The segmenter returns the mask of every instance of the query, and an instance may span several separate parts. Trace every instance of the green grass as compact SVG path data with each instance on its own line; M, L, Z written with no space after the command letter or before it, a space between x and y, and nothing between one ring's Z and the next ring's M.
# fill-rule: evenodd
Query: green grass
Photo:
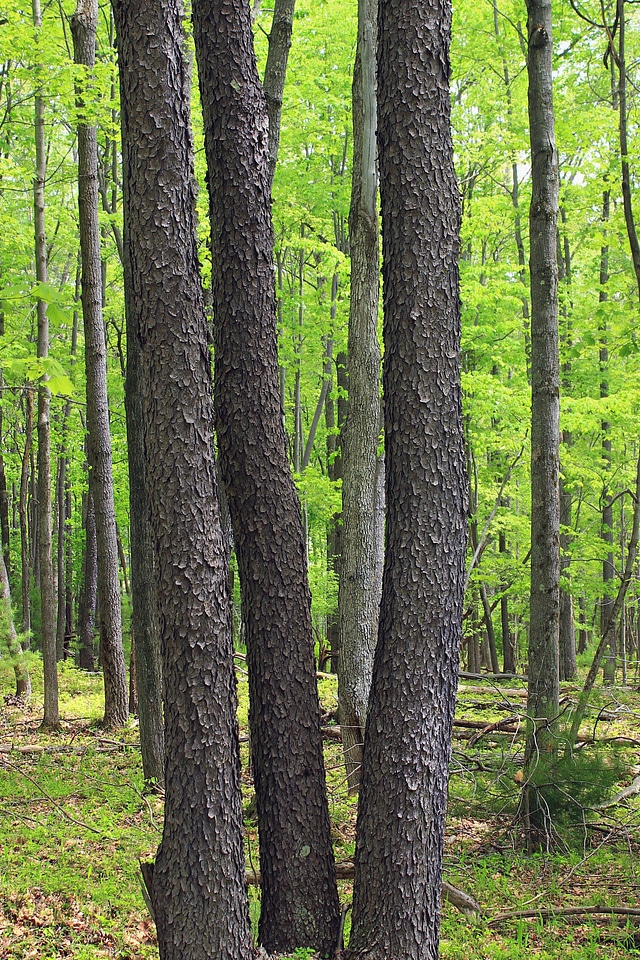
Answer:
M143 796L137 725L133 719L121 733L103 735L96 722L102 714L102 679L63 664L60 671L62 732L50 737L39 732L42 691L41 669L35 660L33 702L26 708L4 705L4 695L14 691L11 665L0 661L0 744L33 752L0 753L0 956L16 960L48 960L52 958L143 960L157 959L154 930L142 898L137 861L155 856L163 814L161 798ZM636 906L640 885L635 869L640 833L640 804L636 797L611 810L586 811L584 821L572 830L559 823L556 843L550 851L525 857L513 816L518 800L522 742L483 737L474 744L456 738L445 854L445 877L477 898L488 917L507 910L611 904ZM471 922L446 903L443 910L441 955L444 960L521 960L529 959L616 960L639 954L640 926L616 918L587 916L569 919L514 919L492 927L485 918ZM347 795L339 743L326 743L329 801L337 860L354 858L356 801ZM597 709L610 718L597 721L601 736L635 735L640 713L640 696L631 690L599 691ZM457 714L489 724L505 716L493 695L462 693ZM333 678L323 678L319 684L325 712L336 709L336 686ZM258 850L255 819L245 823L247 857L256 865ZM613 792L633 777L631 752L608 788ZM246 734L247 698L245 678L239 675L240 722ZM245 807L252 794L246 743L242 745ZM257 930L259 890L249 889L252 929ZM342 902L351 900L351 884L340 882ZM309 952L298 950L294 960L309 958Z

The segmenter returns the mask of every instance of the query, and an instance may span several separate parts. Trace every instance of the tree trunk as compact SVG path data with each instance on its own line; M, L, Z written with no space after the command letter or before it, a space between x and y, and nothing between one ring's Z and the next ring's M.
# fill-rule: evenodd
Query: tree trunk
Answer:
M32 693L30 675L23 656L23 650L15 629L11 602L9 578L4 558L0 553L0 614L3 620L2 627L6 630L10 655L14 660L14 669L16 681L16 697L28 699Z
M304 541L300 508L287 457L279 389L266 107L255 64L248 5L238 0L225 4L195 0L193 7L194 33L204 119L212 232L216 423L220 464L230 508L240 575L249 672L251 743L260 840L262 895L259 940L269 952L288 952L303 945L327 954L335 946L339 913L324 774Z
M19 502L19 515L21 542L21 571L22 633L28 640L31 632L31 619L30 588L31 572L29 538L29 487L33 437L34 413L34 393L28 384L24 393L25 413L25 443L23 452L21 468Z
M165 734L165 821L151 886L161 960L198 960L209 956L225 960L248 960L252 956L242 838L239 752L227 574L216 489L209 343L197 257L193 149L189 125L188 67L183 51L182 6L173 0L114 1L121 94L124 189L125 296L128 332L140 343L140 382L142 419L145 425L146 487L149 495L163 661Z
M54 730L59 726L58 684L56 657L56 626L52 545L50 430L50 393L43 375L38 391L37 429L38 443L37 467L38 475L38 560L41 603L41 637L44 679L44 710L42 726ZM48 282L47 245L45 227L45 200L44 196L47 161L44 120L44 99L39 88L35 97L35 128L36 168L34 180L34 214L36 279L41 283ZM49 350L49 326L46 303L41 299L37 299L38 332L37 356L46 360ZM32 0L33 22L37 31L42 29L40 0Z
M358 37L352 90L354 149L352 188L349 227L351 262L351 290L348 347L349 392L346 418L342 434L342 503L343 529L338 598L339 640L338 695L340 724L343 731L343 749L350 793L358 791L367 708L378 626L379 596L376 586L376 482L377 452L380 429L380 349L377 335L379 284L376 137L376 50L377 0L358 0Z
M528 705L528 713L534 720L528 734L527 755L529 759L554 746L551 731L559 713L559 581L560 565L559 542L559 439L558 273L557 265L558 168L555 141L552 90L552 33L551 0L527 0L528 20L528 92L532 169L532 197L530 211L530 260L532 367L531 492L531 572Z
M467 489L460 394L458 261L459 253L459 193L453 169L449 91L450 2L438 0L412 5L399 0L383 0L380 7L378 62L378 134L382 212L384 298L384 388L387 483L386 551L378 642L375 657L361 780L350 957L374 960L435 960L438 954L442 858L449 759L458 674L465 568Z
M272 24L268 39L268 52L264 76L264 88L269 124L268 161L268 173L270 185L272 185L275 173L279 145L283 96L289 52L291 44L295 0L275 0Z
M78 663L81 669L95 671L94 646L95 618L97 603L97 558L95 516L92 491L90 486L86 499L85 522L85 542L83 572L83 581L79 604L78 617Z
M105 701L104 725L107 729L122 726L128 717L128 689L122 641L121 607L107 388L106 347L102 314L102 292L98 177L97 126L81 122L78 126L78 187L80 238L82 265L82 301L85 343L88 459L95 513L100 619L101 660L104 677ZM99 0L79 0L71 21L75 63L88 68L85 84L90 85L88 77L94 67ZM82 120L87 88L77 90L79 114Z

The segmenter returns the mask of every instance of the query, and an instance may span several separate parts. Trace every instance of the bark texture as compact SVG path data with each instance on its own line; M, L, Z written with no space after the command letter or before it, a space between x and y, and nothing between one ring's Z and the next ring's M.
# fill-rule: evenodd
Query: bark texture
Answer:
M95 670L94 646L95 624L95 618L97 606L97 557L95 515L91 487L89 487L86 504L85 517L85 540L83 564L83 580L78 612L78 663L81 669L91 671Z
M95 513L100 624L100 651L104 677L105 703L104 724L106 728L116 728L124 724L128 716L128 689L122 641L122 624L108 401L106 345L102 315L102 283L99 214L97 126L79 122L78 129L78 193L82 274L81 293L85 343L87 419L87 449ZM92 70L95 64L95 50L99 0L79 0L71 22L75 62ZM81 118L86 92L78 89L78 104Z
M528 22L528 97L532 166L532 195L530 211L530 235L532 428L531 433L531 571L528 712L534 719L528 738L527 754L530 759L540 750L552 748L550 729L558 715L559 685L559 588L560 566L559 445L559 372L557 230L559 178L555 142L552 88L552 25L550 0L527 0Z
M212 231L216 422L220 465L229 503L240 575L249 672L251 737L263 881L259 938L269 952L290 952L296 947L312 947L326 955L335 945L339 912L325 785L304 541L300 508L287 457L279 390L268 152L268 123L265 99L257 76L248 6L240 0L194 1L193 6L194 33L204 119Z
M375 656L361 780L350 957L395 960L435 960L438 952L442 858L449 760L460 651L468 490L463 446L459 360L459 195L453 168L449 92L450 2L439 0L409 6L402 0L382 0L380 7L378 63L378 129L383 239L385 444L387 475L386 549L378 642Z
M351 291L348 342L349 390L347 412L342 434L342 502L343 526L338 598L339 636L338 701L349 790L356 791L359 785L364 731L377 633L380 596L376 559L376 494L377 452L380 429L380 351L377 332L379 289L376 132L376 60L377 0L360 0L358 8L358 35L352 94L354 148L351 205L349 223L351 263Z
M295 0L275 0L272 24L268 40L268 53L264 76L264 88L269 124L268 159L268 167L269 183L273 184L279 146L283 97L289 53L291 42L295 4Z
M196 246L192 143L189 125L188 68L183 52L182 7L177 1L113 0L119 59L123 138L125 286L128 331L139 338L141 349L141 390L152 535L157 559L157 590L165 688L165 823L153 875L152 893L161 960L249 960L252 954L243 853L235 683L232 660L230 609L214 469L210 358Z

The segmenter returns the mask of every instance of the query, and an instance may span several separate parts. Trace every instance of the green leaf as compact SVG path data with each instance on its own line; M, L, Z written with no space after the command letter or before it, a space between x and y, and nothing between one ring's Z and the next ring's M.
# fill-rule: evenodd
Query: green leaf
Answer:
M31 290L31 296L36 299L49 303L59 301L61 296L59 291L54 288L51 284L43 282L38 282Z
M18 285L10 285L0 289L0 300L17 299L23 298L29 295L29 291L24 286Z
M71 324L72 319L68 311L62 308L58 303L50 302L47 308L47 312L49 317L52 322L60 325Z

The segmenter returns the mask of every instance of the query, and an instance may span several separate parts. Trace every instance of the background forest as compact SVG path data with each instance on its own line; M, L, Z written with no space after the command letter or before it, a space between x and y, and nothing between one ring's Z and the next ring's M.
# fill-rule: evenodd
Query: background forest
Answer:
M485 640L484 662L491 661L487 632L499 652L507 628L522 660L526 660L529 528L528 432L530 407L527 246L529 183L523 12L518 3L461 3L455 5L452 55L454 132L464 216L461 273L463 316L463 377L466 435L473 498L472 541L482 538L480 554L470 577L465 625L471 666L477 665L473 644ZM25 12L6 5L0 30L2 114L2 439L3 535L15 607L38 641L39 599L35 566L35 456L29 392L45 371L53 394L52 439L57 479L54 498L58 591L75 608L65 629L76 636L77 607L83 592L83 497L86 493L83 338L77 326L79 290L74 68L67 20L74 4L45 5L43 31L35 31ZM601 606L616 588L628 526L636 453L638 348L635 332L638 295L623 215L617 87L605 31L580 19L567 1L555 5L555 105L561 184L558 248L561 273L562 450L564 591L572 598L581 651L599 629ZM350 85L355 47L355 6L328 2L296 5L274 196L282 390L292 459L307 524L315 632L322 647L337 603L337 581L327 560L327 528L340 507L340 481L332 479L349 301L348 215L351 171ZM109 362L109 398L118 527L125 560L129 528L123 386L126 352L122 268L118 253L120 222L119 122L112 26L106 5L101 12L95 109L99 129L104 310ZM36 88L43 92L47 158L46 203L49 285L35 285L32 184L34 174L33 99ZM634 71L638 18L630 4L627 29L629 161L632 175L637 166ZM36 296L46 299L51 326L49 359L36 359ZM200 255L208 282L206 190L200 188ZM634 593L627 600L627 649L632 650L637 636ZM194 99L197 174L205 176L198 104ZM268 9L256 20L256 48L264 55ZM30 570L30 590L21 589L21 571ZM598 5L586 13L598 22ZM21 541L20 516L28 528Z
M75 65L71 23L75 0L34 1L31 11L8 3L0 7L0 510L3 555L17 633L5 615L1 623L2 684L26 694L29 670L39 699L43 653L46 726L54 623L56 660L73 660L91 675L72 680L75 696L94 696L92 671L105 668L105 726L120 727L128 710L114 695L120 616L112 634L96 556L96 492L88 486L88 464L97 454L86 442L92 413L89 334L83 325L78 184L83 176L80 126L97 128L102 318L106 335L108 412L111 439L123 639L131 677L130 710L136 712L136 692L131 611L132 526L124 387L133 352L127 345L123 264L123 178L115 30L110 4L100 5L96 69ZM568 682L590 661L603 632L609 639L603 679L625 683L639 676L638 570L625 570L637 488L639 346L636 331L640 278L640 252L633 223L638 151L637 67L640 39L640 16L634 3L563 0L554 4L554 98L560 184L558 236L561 392L561 553L560 674ZM529 641L531 358L528 212L531 198L531 165L527 108L526 9L518 0L459 0L454 6L451 84L456 165L463 214L460 270L465 447L471 490L462 665L471 675L526 675ZM354 162L351 105L357 26L356 3L297 0L286 82L273 195L280 390L290 461L300 498L308 555L314 641L327 719L335 718L339 560L343 425L349 386L347 373L351 270L349 216ZM207 200L205 142L192 36L188 36L199 216L198 249L208 310L215 300ZM482 796L502 814L519 789L523 757L517 753L482 785ZM596 758L584 765L567 788L572 797L593 777L602 779L602 794L582 798L592 809L621 777L617 760ZM467 717L467 729L495 730L517 739L520 729L494 719L518 693L508 689L499 708L477 699ZM346 857L352 858L353 807L338 810L343 793L330 774L332 813ZM264 70L273 10L256 0L252 10L259 67ZM494 761L479 755L470 800L467 761L461 764L457 816L461 815ZM232 554L235 645L240 664L247 653L237 563ZM51 392L51 502L45 492L44 400ZM614 640L607 628L618 588L629 581ZM546 820L546 845L551 846L564 813ZM158 805L134 788L153 824ZM127 756L131 727L113 745ZM598 700L598 719L620 719ZM625 16L625 35L617 29L616 10ZM614 731L617 738L634 734L625 727ZM145 927L138 948L153 937ZM75 673L62 666L63 682Z

